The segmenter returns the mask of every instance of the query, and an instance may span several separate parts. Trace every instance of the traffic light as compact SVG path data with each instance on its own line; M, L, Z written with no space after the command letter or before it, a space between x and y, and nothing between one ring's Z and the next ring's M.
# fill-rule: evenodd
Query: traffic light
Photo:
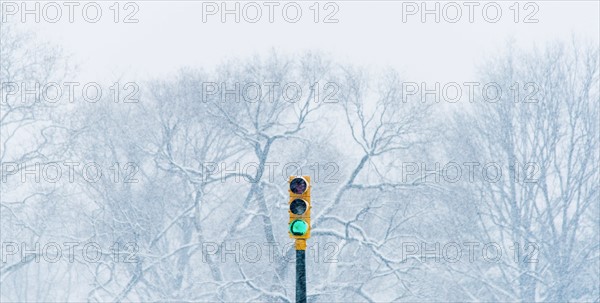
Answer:
M289 224L289 233L291 238L296 239L308 239L310 236L310 212L311 208L310 193L311 189L310 184L310 176L290 176L289 181L289 213L290 217Z

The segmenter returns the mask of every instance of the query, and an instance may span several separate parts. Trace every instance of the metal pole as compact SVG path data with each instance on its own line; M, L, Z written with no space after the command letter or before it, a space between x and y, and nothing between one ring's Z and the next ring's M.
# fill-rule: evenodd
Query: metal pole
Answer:
M306 283L305 260L305 250L296 250L296 303L306 303Z

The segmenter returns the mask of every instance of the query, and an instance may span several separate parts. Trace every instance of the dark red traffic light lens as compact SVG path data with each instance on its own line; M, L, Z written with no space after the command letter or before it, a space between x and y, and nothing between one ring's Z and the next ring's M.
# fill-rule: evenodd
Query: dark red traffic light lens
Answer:
M300 194L304 193L307 189L307 181L302 178L294 178L290 183L290 189L292 193L296 194Z

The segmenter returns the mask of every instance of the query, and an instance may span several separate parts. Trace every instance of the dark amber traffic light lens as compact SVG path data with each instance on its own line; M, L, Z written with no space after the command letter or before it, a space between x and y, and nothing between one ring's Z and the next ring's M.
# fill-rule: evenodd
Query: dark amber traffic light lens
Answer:
M308 207L307 202L301 199L294 199L290 204L290 210L293 214L297 215L301 215L305 213Z
M290 189L292 193L297 194L301 194L305 192L307 188L307 182L302 178L294 178L290 183Z

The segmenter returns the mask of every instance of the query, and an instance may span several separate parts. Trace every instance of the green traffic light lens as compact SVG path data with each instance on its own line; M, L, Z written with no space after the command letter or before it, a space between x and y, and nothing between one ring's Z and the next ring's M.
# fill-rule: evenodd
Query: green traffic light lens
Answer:
M294 235L301 236L306 234L308 230L308 223L303 220L294 220L290 225L290 232Z

